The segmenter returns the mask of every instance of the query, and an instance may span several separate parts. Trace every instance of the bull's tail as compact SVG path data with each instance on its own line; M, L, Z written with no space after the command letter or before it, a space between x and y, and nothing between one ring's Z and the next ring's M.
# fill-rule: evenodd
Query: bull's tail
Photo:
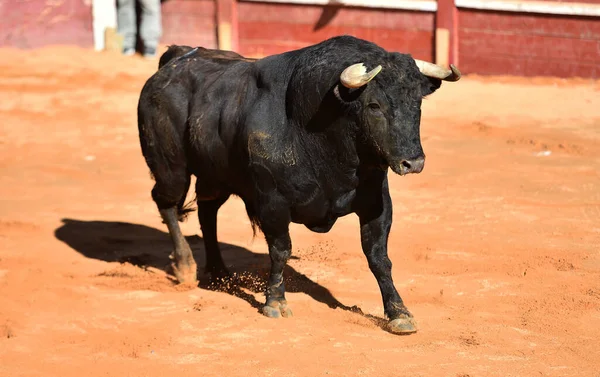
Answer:
M177 208L178 218L180 222L181 222L185 221L189 213L193 212L197 209L196 204L196 197L193 198L187 202L185 200L187 196L187 194L189 190L189 184L188 186L188 190L185 195L182 199L178 204Z

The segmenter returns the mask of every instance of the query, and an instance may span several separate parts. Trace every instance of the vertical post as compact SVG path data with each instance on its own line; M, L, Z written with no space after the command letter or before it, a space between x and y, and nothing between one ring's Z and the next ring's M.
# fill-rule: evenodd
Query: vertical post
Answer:
M238 43L239 40L238 29L237 0L215 0L216 4L217 26L217 32L218 48L223 50L238 51L239 46Z
M436 14L435 47L435 51L436 63L447 67L449 63L458 64L458 11L453 0L437 0L438 6Z
M117 29L117 24L116 15L117 13L115 1L93 0L92 5L93 28L94 46L96 51L104 50L107 44L105 34L107 29Z

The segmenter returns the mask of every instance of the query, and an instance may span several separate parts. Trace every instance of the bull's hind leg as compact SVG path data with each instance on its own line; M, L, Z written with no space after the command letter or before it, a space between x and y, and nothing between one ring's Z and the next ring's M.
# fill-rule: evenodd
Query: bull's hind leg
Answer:
M197 267L190 247L187 241L182 234L179 224L179 213L186 195L189 187L189 177L181 177L184 179L175 179L168 183L164 183L157 178L157 182L152 191L152 196L158 207L162 218L168 229L174 247L172 268L175 276L180 283L184 283L197 284Z
M210 274L213 279L223 278L230 275L223 261L217 238L217 213L219 209L228 199L230 195L226 195L214 200L204 201L198 200L198 216L204 240L206 256L206 272Z
M185 212L183 204L191 182L191 175L187 168L187 157L185 149L185 124L187 117L187 102L176 98L170 98L157 87L155 80L153 85L149 80L149 85L142 90L138 107L138 127L142 152L149 168L155 180L155 184L152 190L152 198L158 207L161 216L168 229L174 248L172 256L174 261L172 265L175 276L182 283L197 283L196 265L189 245L183 236L178 222L180 216Z
M173 272L175 276L180 283L189 283L193 284L197 283L197 267L190 247L187 241L182 234L178 221L178 214L177 207L173 207L166 209L161 209L160 214L167 226L174 246L174 250L172 257L174 261L172 264Z

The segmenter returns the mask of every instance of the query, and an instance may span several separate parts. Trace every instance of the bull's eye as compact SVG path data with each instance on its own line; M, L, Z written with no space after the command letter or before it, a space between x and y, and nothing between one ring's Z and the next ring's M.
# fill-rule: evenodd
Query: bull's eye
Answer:
M381 108L379 104L378 103L372 102L373 103L369 103L368 107L373 110L379 110Z

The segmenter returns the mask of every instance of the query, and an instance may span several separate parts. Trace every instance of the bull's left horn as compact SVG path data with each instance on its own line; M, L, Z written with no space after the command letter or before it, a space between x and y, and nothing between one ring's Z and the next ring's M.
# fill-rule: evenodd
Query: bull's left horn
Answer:
M366 68L363 63L358 63L352 65L348 67L341 73L340 78L341 83L346 87L352 89L359 88L363 86L373 79L382 69L381 65L379 65L369 72L366 71Z
M461 73L454 65L450 64L450 69L446 69L442 67L432 63L416 59L414 60L421 73L426 76L439 79L446 81L458 81L461 77Z

